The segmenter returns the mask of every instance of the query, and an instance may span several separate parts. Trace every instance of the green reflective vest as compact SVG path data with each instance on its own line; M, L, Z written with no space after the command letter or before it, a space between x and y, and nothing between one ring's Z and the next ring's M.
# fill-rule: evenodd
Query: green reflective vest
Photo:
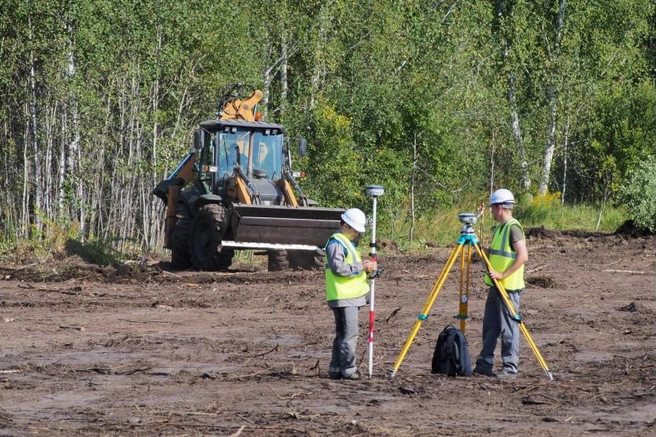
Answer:
M513 263L517 256L510 242L510 229L512 225L517 225L523 231L522 227L516 219L512 219L502 225L497 226L494 232L489 250L489 258L491 266L494 271L502 273L508 269ZM525 288L524 277L524 264L519 269L509 276L499 282L505 290L520 290ZM486 285L493 285L492 279L486 274L484 281Z
M327 264L325 271L326 285L326 301L357 298L369 293L369 288L366 272L363 271L356 275L345 277L334 274ZM345 264L354 264L361 261L361 256L351 241L343 233L335 233L328 242L332 239L337 240L346 250Z

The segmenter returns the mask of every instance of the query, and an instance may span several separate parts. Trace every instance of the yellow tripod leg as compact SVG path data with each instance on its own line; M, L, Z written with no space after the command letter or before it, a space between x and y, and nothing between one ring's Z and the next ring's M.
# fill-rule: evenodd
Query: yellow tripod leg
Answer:
M521 319L521 317L516 311L506 291L497 279L493 279L496 288L510 313L519 325L521 331L536 357L538 362L541 366L550 380L554 379L546 363L534 342L533 341L525 325ZM487 256L480 247L480 245L476 245L477 251L479 255L484 262L488 272L491 268L491 264Z
M463 245L464 244L460 244L454 248L445 266L441 272L420 314L395 363L393 369L390 370L389 377L393 378L405 357L420 328L423 321L427 319L428 314L455 261Z

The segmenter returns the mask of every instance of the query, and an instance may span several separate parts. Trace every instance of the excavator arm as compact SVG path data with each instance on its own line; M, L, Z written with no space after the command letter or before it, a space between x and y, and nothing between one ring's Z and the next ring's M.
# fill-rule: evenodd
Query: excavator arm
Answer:
M308 205L307 197L303 193L300 187L292 175L288 168L283 168L283 177L280 182L283 193L287 204L294 206L302 206L307 207ZM294 190L299 194L300 204L296 197Z
M165 179L160 182L156 187L153 193L166 203L166 212L164 242L164 247L170 248L170 243L169 238L175 225L176 219L176 207L181 189L190 181L192 180L196 161L196 150L192 149L173 172Z
M168 194L172 185L176 185L182 187L192 180L195 169L196 157L197 152L193 148L180 163L176 169L172 171L168 177L160 182L152 192L166 203L170 201Z
M263 92L255 88L250 95L244 98L243 96L244 90L244 86L240 84L234 84L231 88L221 100L219 110L217 115L219 120L229 120L233 119L249 121L255 121L257 117L256 107L263 97Z

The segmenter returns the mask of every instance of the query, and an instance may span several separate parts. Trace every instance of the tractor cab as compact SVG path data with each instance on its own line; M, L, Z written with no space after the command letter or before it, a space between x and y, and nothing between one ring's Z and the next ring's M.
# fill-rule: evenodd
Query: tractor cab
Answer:
M197 131L195 148L199 151L199 165L200 179L204 184L207 191L219 194L226 194L228 198L239 203L273 205L284 203L281 184L286 168L284 137L285 131L281 125L270 123L235 120L211 120L200 124L202 128Z

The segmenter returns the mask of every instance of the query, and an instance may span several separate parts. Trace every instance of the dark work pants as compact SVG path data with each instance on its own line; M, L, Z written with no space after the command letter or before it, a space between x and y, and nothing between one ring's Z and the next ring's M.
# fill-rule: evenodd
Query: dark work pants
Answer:
M358 307L341 307L337 308L332 308L335 318L335 337L333 341L331 361L329 367L329 373L334 374L341 373L341 375L347 377L356 372L355 351L358 338Z
M493 368L493 361L498 338L501 337L501 355L504 369L513 372L517 372L519 361L519 344L520 336L519 323L512 318L502 299L494 287L490 287L485 306L482 337L483 343L482 349L476 361L476 369L483 371L491 371ZM513 305L516 312L519 313L520 305L520 291L507 293Z

